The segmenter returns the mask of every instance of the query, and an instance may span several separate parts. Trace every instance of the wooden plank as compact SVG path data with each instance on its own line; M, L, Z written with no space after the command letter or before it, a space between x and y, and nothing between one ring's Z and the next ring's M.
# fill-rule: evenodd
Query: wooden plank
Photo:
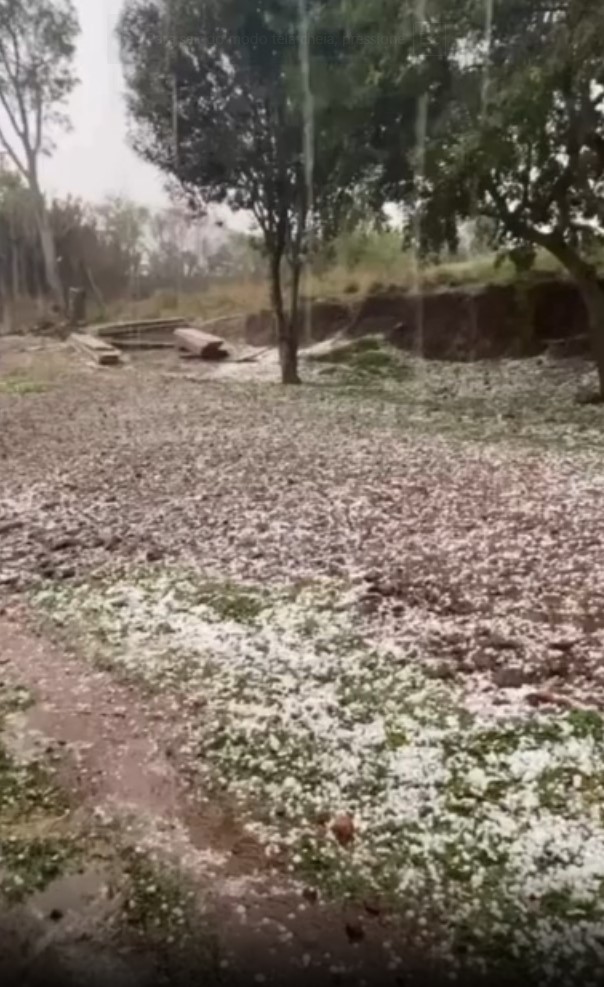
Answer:
M188 326L188 320L182 317L168 318L141 320L128 320L120 322L102 324L91 327L97 336L128 335L155 329L173 329Z
M70 339L73 344L81 353L101 366L112 366L120 363L121 356L118 350L93 336L81 334L72 334Z
M235 360L236 363L253 363L260 359L272 350L274 347L268 347L260 349L251 348L243 355L238 356Z
M221 360L229 356L225 346L225 342L222 338L214 336L192 327L175 329L174 335L178 347L186 351L197 358L209 360Z
M113 341L120 350L125 351L174 351L174 343L172 342L153 339L147 339L143 338L135 338L113 339Z

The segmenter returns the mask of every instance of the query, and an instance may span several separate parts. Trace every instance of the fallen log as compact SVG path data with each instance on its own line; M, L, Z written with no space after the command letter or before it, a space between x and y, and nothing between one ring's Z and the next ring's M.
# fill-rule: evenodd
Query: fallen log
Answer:
M101 340L89 335L77 334L72 334L70 339L76 349L89 359L101 366L113 366L119 364L121 360L121 356L118 350Z
M222 338L214 336L192 327L175 329L174 335L178 348L194 357L207 360L222 360L228 357L228 352L225 346L225 342Z

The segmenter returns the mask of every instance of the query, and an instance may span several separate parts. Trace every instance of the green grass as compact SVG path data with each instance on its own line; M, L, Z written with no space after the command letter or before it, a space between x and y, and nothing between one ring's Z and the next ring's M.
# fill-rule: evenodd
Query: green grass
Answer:
M0 837L0 863L2 874L0 881L0 893L11 903L22 901L37 891L41 891L68 871L74 869L79 861L81 848L73 837L37 837L10 835Z
M146 938L169 935L178 938L182 936L190 919L195 897L194 890L185 886L180 875L152 862L148 856L128 847L121 852L122 869L126 882L126 892L124 896L124 920Z
M267 598L254 588L242 587L234 583L228 582L207 582L201 584L196 592L197 601L211 608L220 620L233 620L242 623L252 623L260 615L267 605Z
M23 396L45 392L48 388L47 384L39 380L35 380L21 374L12 374L3 379L0 379L0 395L4 394L18 396Z
M147 948L158 948L168 960L170 972L169 981L174 983L174 976L187 976L194 970L196 983L201 976L204 982L216 982L219 971L219 949L216 929L206 914L201 914L198 901L198 891L181 871L166 865L131 847L124 847L120 853L124 902L120 918L124 924Z
M351 342L345 342L326 351L318 353L310 353L307 358L312 363L321 365L321 377L331 377L341 383L361 385L382 380L404 380L410 375L401 353L386 345L379 337L367 336Z
M39 761L17 763L0 737L0 895L11 901L19 901L36 891L41 890L76 863L80 853L79 838L65 832L65 820L70 806L64 794ZM0 731L6 728L7 719L11 714L23 712L31 702L31 698L25 690L0 686Z
M401 651L391 650L364 636L353 612L340 605L337 586L273 594L272 605L256 623L244 608L235 619L229 606L224 624L198 596L208 591L191 577L178 586L169 572L139 582L134 571L130 582L56 589L37 599L56 617L72 622L85 643L103 623L109 661L135 677L204 701L204 715L192 723L200 779L205 792L228 792L261 841L275 848L293 872L334 899L362 901L370 894L419 919L457 954L473 948L482 956L530 959L536 966L548 958L550 940L542 940L542 926L555 933L558 922L602 922L604 914L597 849L604 838L604 720L594 712L495 720L477 717L461 706L459 687L433 681ZM171 885L135 862L135 888L130 909L138 926L152 929L173 910L177 939L183 918ZM322 824L339 808L356 807L363 821L359 839L344 850ZM587 892L575 879L585 847L594 878ZM578 943L576 963L592 962L591 945ZM130 600L130 609L111 605L116 597ZM214 655L209 673L205 662Z

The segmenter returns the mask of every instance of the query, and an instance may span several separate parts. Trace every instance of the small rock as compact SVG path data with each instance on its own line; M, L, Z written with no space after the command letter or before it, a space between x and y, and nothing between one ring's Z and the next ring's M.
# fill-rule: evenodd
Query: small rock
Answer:
M354 822L353 817L348 813L340 813L336 815L331 824L330 829L337 841L342 846L348 846L353 842L355 833Z
M302 897L308 902L312 904L316 903L318 899L318 893L316 889L307 887L302 890Z
M573 702L568 697L546 691L538 691L526 696L528 704L535 708L548 705L553 706L559 706L567 709L571 709L575 708Z
M559 639L557 640L551 641L549 645L551 649L565 653L572 651L576 643L574 640L568 639Z
M452 662L442 661L435 664L428 666L426 670L430 678L445 681L450 681L455 677L456 669Z
M361 924L357 922L352 922L348 921L345 926L345 929L348 940L352 943L357 943L362 941L365 937L365 932Z
M16 519L14 520L0 522L0 535L6 534L12 531L23 527L23 521Z
M122 540L120 536L114 533L105 539L105 546L108 550L112 550L116 548L121 544Z
M564 653L559 653L552 656L548 656L546 663L547 676L549 677L564 678L568 676L570 669L569 657Z
M367 898L364 902L364 906L365 910L370 916L374 917L378 917L382 912L382 908L380 903L378 899L372 898Z
M497 687L506 689L519 688L526 684L527 680L527 673L523 667L519 666L509 666L494 671L493 680Z
M499 650L517 650L519 646L519 642L497 633L493 633L489 635L489 644L490 646Z
M59 552L75 547L75 540L69 536L66 535L58 537L51 542L50 547L52 551Z
M473 668L477 671L487 671L493 668L494 661L494 657L484 650L474 655L472 659Z
M18 573L10 572L0 573L0 586L7 587L17 587L20 578Z
M57 578L65 580L73 579L76 575L76 570L74 566L66 565L59 568L56 573Z
M40 574L47 578L53 578L56 572L56 565L51 559L44 558L39 561L38 566L38 570Z
M156 546L152 546L146 550L146 562L153 562L160 561L164 556L163 550Z

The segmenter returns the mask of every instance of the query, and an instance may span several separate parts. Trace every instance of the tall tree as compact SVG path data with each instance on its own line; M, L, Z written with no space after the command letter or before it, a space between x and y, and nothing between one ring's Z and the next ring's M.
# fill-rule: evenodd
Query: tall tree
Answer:
M76 83L72 68L78 24L72 0L0 0L0 146L27 183L33 199L47 282L56 303L62 307L64 302L51 226L40 182L39 169L40 157L53 151L52 134L57 126L64 126L66 121L62 111L64 103Z
M381 92L405 105L411 96L416 106L409 115L416 128L380 131L385 192L413 207L422 246L445 242L459 220L482 215L491 221L496 242L529 263L537 248L550 252L576 281L585 302L602 397L604 393L604 298L593 257L604 238L604 5L598 0L435 0L418 5L412 0L342 0L351 3L357 18L367 17L378 8L397 28L398 43L374 54L364 54L367 79L372 71Z
M139 153L175 179L193 207L219 203L252 213L260 229L268 262L272 303L276 319L283 383L298 383L299 288L303 261L308 249L309 220L316 229L328 220L332 227L339 214L354 201L359 157L332 123L326 74L333 67L335 50L328 45L322 52L308 44L310 64L301 59L308 23L301 19L298 0L192 0L128 0L120 25L121 47L128 85L130 111L136 125L135 146ZM315 101L313 116L309 118L308 70L321 79L315 88L323 97ZM322 14L326 0L308 0L310 22ZM290 306L285 302L284 267L288 261L290 272ZM309 172L309 146L313 148L312 176Z

